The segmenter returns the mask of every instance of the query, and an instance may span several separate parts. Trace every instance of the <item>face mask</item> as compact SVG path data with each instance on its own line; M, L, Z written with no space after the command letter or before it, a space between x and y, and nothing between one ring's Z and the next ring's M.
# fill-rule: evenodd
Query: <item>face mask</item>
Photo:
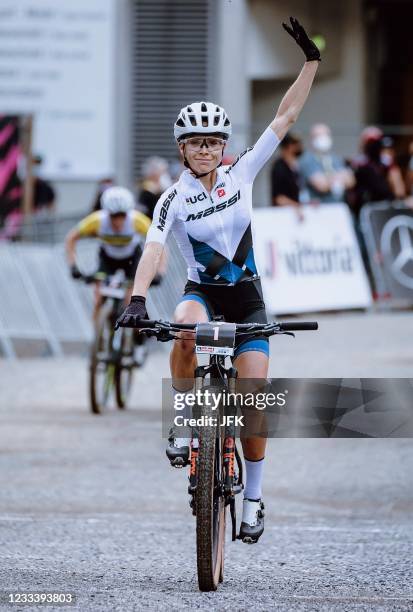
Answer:
M314 138L312 142L312 145L315 150L321 153L325 153L329 151L331 149L332 145L332 141L331 137L327 134L323 134L325 135L320 135Z

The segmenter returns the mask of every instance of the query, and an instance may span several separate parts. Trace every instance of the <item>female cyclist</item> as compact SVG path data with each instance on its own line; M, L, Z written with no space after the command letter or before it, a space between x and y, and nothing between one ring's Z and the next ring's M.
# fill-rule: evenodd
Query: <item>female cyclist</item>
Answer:
M221 314L229 322L267 322L259 275L255 264L251 226L253 181L298 117L309 94L320 60L319 50L296 19L290 18L291 27L283 24L284 29L291 35L304 52L306 61L297 79L284 96L274 119L253 147L240 154L231 167L221 166L226 144L232 130L230 121L224 109L211 102L197 102L182 108L174 125L174 134L186 167L179 180L160 197L155 209L152 224L147 235L145 248L137 269L131 302L119 319L119 324L127 325L147 316L145 302L146 293L157 270L167 235L171 229L188 266L188 281L174 315L175 322L188 323L208 321L213 314ZM246 468L246 481L240 537L243 541L256 542L264 530L262 494L261 490L266 438L241 438ZM268 368L269 344L267 338L252 338L242 337L235 349L234 362L239 378L266 379ZM170 364L174 390L178 393L189 390L182 387L182 381L193 378L196 361L193 340L185 339L174 343L170 358ZM189 458L189 439L178 437L172 429L167 454L172 465L182 467Z

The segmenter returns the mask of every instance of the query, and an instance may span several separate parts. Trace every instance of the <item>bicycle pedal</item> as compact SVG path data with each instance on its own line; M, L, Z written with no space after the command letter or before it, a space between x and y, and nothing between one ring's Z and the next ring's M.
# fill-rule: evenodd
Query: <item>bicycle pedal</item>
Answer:
M237 538L238 539L247 544L254 544L258 542L258 539L253 538L250 536L242 536L238 535Z

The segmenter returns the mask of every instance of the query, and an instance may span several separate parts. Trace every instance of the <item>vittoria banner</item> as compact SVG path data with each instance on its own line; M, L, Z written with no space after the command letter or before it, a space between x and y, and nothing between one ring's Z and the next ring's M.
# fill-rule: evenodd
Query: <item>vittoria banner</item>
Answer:
M272 208L256 210L254 216L255 235L254 248L262 282L268 312L272 314L282 314L341 309L366 308L371 304L371 295L368 280L363 264L350 212L345 204L324 204L316 207L305 207L304 220L299 220L295 210L288 208Z

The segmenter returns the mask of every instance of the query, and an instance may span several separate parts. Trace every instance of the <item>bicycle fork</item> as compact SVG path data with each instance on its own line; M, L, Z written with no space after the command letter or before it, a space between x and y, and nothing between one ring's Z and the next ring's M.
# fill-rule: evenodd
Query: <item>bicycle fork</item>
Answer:
M226 504L229 504L232 526L232 540L236 541L236 516L235 495L241 492L243 488L242 479L242 462L237 449L235 441L235 429L234 420L230 418L230 424L225 426L225 431L223 449L224 483L224 491ZM228 390L235 398L237 373L236 369L231 367L226 371L228 382ZM230 416L236 415L236 406L234 402ZM238 472L238 477L235 471L235 462L237 462Z

